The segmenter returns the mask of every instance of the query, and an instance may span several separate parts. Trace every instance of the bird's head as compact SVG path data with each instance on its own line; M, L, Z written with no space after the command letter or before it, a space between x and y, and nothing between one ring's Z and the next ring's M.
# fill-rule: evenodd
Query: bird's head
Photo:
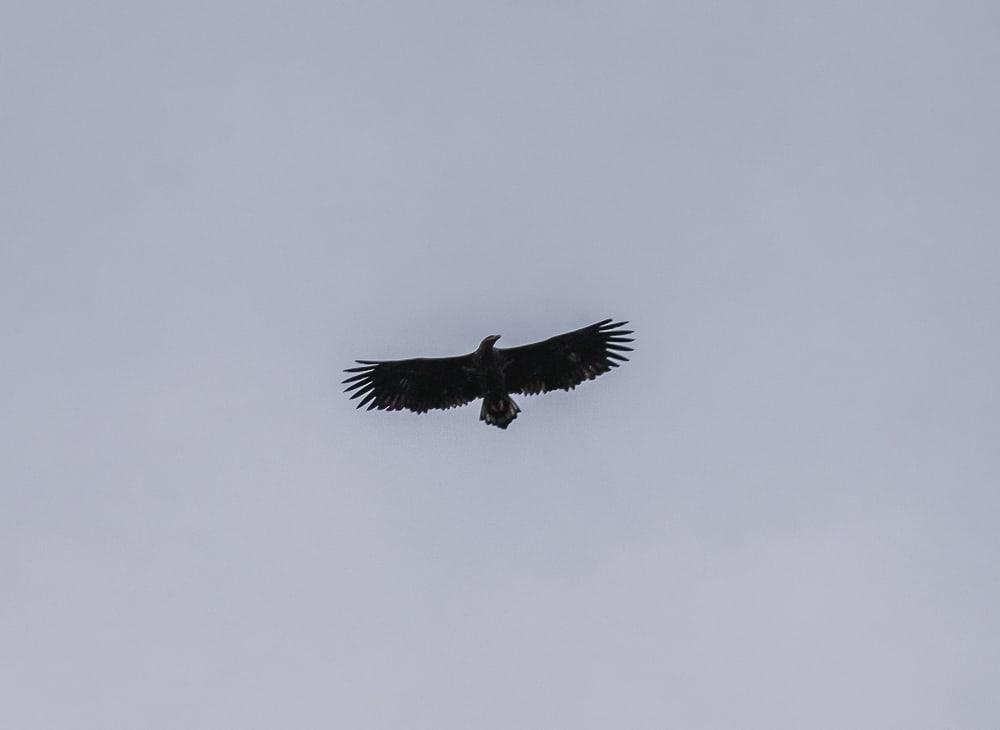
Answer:
M492 348L496 341L500 339L501 335L490 335L483 339L479 347L480 351L484 351L488 350Z

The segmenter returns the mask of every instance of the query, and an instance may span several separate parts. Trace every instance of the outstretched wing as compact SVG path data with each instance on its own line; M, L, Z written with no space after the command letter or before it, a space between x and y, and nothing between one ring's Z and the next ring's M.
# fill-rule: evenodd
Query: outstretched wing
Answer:
M368 405L368 409L393 410L406 409L420 413L433 409L445 409L463 405L481 396L471 355L445 358L421 358L397 361L375 361L357 360L360 366L346 369L347 373L357 373L343 381L347 385L346 392L354 391L350 399L362 398L357 407Z
M586 380L590 380L618 366L618 361L628 360L621 351L632 351L625 343L632 342L633 338L625 337L633 331L619 329L628 322L613 323L610 318L593 325L528 345L509 349L497 349L504 357L505 382L508 391L530 395L557 389L569 390Z

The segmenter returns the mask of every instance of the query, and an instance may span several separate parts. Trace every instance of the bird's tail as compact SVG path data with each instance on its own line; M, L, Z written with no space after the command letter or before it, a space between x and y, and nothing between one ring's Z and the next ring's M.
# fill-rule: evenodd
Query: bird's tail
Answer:
M485 396L482 403L480 418L488 424L504 429L516 418L521 408L506 394Z

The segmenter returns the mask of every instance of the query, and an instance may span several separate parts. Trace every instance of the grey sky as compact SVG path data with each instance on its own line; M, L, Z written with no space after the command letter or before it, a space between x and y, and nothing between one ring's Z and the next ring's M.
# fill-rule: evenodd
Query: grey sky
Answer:
M0 517L0 728L686 728L991 728L1000 720L998 519L1000 374L999 15L997 3L317 3L9 3L0 12ZM518 399L524 411L506 433L481 425L476 407L424 415L355 412L340 393L340 370L353 359L467 353L488 333L503 333L500 347L524 343L612 316L633 321L639 337L633 362L572 393Z

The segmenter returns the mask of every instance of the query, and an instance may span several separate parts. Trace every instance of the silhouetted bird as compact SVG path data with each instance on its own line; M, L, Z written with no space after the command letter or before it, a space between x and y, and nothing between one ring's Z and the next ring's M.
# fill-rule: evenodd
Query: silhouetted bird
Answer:
M619 329L628 322L613 323L610 318L595 324L536 343L508 349L493 347L500 335L486 336L475 352L461 356L442 358L421 358L393 361L356 360L362 366L350 368L344 372L359 373L345 379L346 392L355 391L350 399L362 398L357 407L368 405L368 409L393 410L406 409L420 413L433 409L446 409L463 405L483 397L480 420L505 430L521 410L510 397L510 392L531 395L558 389L569 390L608 371L627 359L621 352L633 350L624 343L632 342L632 331Z

